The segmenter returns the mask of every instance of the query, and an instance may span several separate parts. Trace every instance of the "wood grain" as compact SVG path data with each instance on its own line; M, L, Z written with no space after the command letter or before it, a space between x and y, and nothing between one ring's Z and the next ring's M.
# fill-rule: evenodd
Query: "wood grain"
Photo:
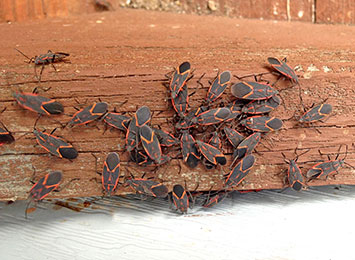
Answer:
M276 0L247 0L183 0L179 1L165 0L150 1L134 0L129 1L123 0L108 0L114 9L125 8L135 8L160 11L166 11L178 13L213 14L213 15L243 18L285 20L312 22L312 7L314 0L300 0L296 1ZM100 8L95 7L93 0L18 0L14 1L6 0L0 0L0 22L6 22L23 21L53 17L64 17L72 15L78 15L100 11ZM320 7L328 7L334 5L327 0L327 4Z
M48 50L70 52L71 64L57 64L57 75L50 66L45 69L40 86L51 89L44 94L63 103L66 115L55 117L58 121L67 122L75 111L76 102L89 104L100 99L109 103L111 112L116 106L119 111L133 113L137 106L148 105L155 113L152 123L162 125L163 129L171 130L171 126L165 121L172 118L173 112L167 100L167 92L162 83L165 79L164 75L185 60L190 61L195 71L195 77L189 83L190 91L198 91L191 98L191 107L197 107L207 90L209 80L216 76L217 70L229 70L239 75L255 72L267 71L266 58L270 56L281 58L287 56L290 65L298 68L303 96L307 106L327 98L329 103L333 105L334 113L325 123L316 124L321 134L311 127L299 125L293 120L286 121L283 130L265 136L257 149L257 164L239 189L271 189L283 187L283 177L279 173L287 168L281 155L281 150L291 159L295 148L312 149L298 160L304 172L319 160L327 158L319 155L318 150L335 155L340 144L349 144L347 162L355 166L355 159L353 143L355 131L354 91L352 85L354 81L354 47L352 40L355 28L350 27L303 24L277 23L262 21L250 21L218 17L204 17L132 10L119 10L111 13L86 15L75 17L7 25L0 25L0 63L2 67L0 73L1 84L0 95L1 107L8 108L0 116L2 121L19 140L13 144L0 146L0 200L25 199L31 186L32 165L37 169L36 180L51 170L62 170L64 174L64 184L76 176L80 181L73 181L64 191L51 195L55 197L93 196L101 194L101 185L92 178L99 178L95 171L95 161L91 153L99 157L99 171L107 152L118 151L125 167L129 157L124 151L124 134L117 131L104 131L103 123L69 129L58 129L56 133L72 143L79 150L79 157L72 162L50 156L37 145L31 132L37 115L18 106L11 95L12 91L20 90L26 92L32 91L38 84L34 78L33 65L24 63L24 58L13 49L18 48L29 56L37 55ZM199 190L220 189L223 182L222 174L229 171L227 167L213 171L206 171L202 165L192 171L175 160L156 171L156 176L171 189L174 184L186 181L191 191L199 184ZM281 107L272 114L286 120L295 113L299 114L301 109L298 88L293 88L280 92L286 107ZM344 167L334 179L314 181L309 185L344 184L355 184L355 171ZM59 124L43 116L38 123L38 128L50 131ZM207 73L203 79L204 89L195 82L202 73ZM149 171L149 176L151 169L135 168L137 176ZM119 187L117 194L131 191L126 188ZM284 88L289 84L285 80L277 87ZM124 100L129 100L124 106L119 106ZM225 98L231 97L227 88ZM225 147L225 152L231 152L229 147ZM122 166L122 175L127 172Z
M321 23L340 24L354 24L355 20L355 2L351 0L343 0L337 1L328 0L324 1L316 1L317 22Z

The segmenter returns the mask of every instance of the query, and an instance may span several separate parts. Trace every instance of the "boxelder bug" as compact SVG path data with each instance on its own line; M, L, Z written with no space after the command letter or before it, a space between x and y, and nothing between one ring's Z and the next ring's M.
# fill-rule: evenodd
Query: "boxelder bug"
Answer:
M281 104L281 100L279 97L275 95L268 99L264 100L254 100L247 104L242 108L242 112L248 114L261 114L268 113L270 112L276 108Z
M33 93L24 93L16 92L18 93L13 93L14 98L15 98L19 105L20 105L26 109L37 113L41 115L52 115L59 114L63 113L64 109L62 104L52 99L45 97L37 95L39 94Z
M112 152L107 155L104 165L102 175L102 185L103 189L110 197L112 192L114 192L117 186L119 178L120 172L120 160L119 156L116 152Z
M58 171L55 171L48 174L41 178L38 182L33 185L30 191L29 197L30 199L30 196L33 201L38 202L45 198L45 197L49 195L50 192L57 189L62 179L62 172ZM31 202L30 200L26 207L25 213L25 217L27 218L27 214L28 208Z
M298 84L299 84L298 78L294 70L289 67L286 62L286 58L285 58L282 60L277 59L277 58L270 57L267 59L270 65L281 74L289 79L294 82Z
M169 156L162 154L160 160L157 162L156 162L150 158L149 157L144 151L137 151L136 149L130 152L130 159L134 162L141 166L159 166L166 163L171 159Z
M138 164L139 165L146 166L150 160L153 164L155 162L149 158L147 154L143 151L139 151L135 149L133 151L129 152L131 161L132 161Z
M209 141L208 143L216 148L220 150L222 150L222 142L217 131L213 132L212 136Z
M231 143L234 148L236 148L244 138L244 136L239 133L239 132L234 129L228 127L224 127L224 132L226 136L228 141Z
M46 54L41 54L37 56L30 58L19 50L15 49L16 50L24 56L29 59L28 63L34 63L34 69L36 77L40 82L41 80L42 73L44 69L44 65L51 64L55 71L57 71L54 65L54 63L64 61L66 57L70 56L70 54L62 52L57 52L53 53L50 49ZM42 66L41 69L39 77L37 75L36 67L38 66Z
M108 112L105 116L103 120L104 120L104 122L110 126L123 131L126 132L128 128L131 119L130 118L130 117L116 113L112 112Z
M183 86L185 85L189 75L191 68L190 63L188 62L184 62L176 68L171 78L170 85L170 89L172 98L175 99L180 91L181 91Z
M254 100L261 100L270 98L275 95L279 92L276 90L270 85L266 83L254 82L241 82L233 85L232 85L231 89L232 95L239 99Z
M256 146L259 142L261 138L261 134L259 133L254 133L243 140L236 148L233 153L234 159L233 163L230 165L233 165L235 161L240 159L252 153Z
M142 106L136 111L135 115L136 121L136 125L139 127L143 127L141 126L145 125L150 122L151 118L151 113L150 109L146 106Z
M203 202L203 207L208 208L210 208L216 205L222 201L227 197L228 193L229 192L224 191L220 191L215 193L211 196L209 191L208 196L204 203Z
M201 153L209 162L215 165L219 164L224 165L228 162L227 161L225 155L219 150L213 146L209 144L205 143L201 141L196 141L196 142Z
M39 131L34 128L33 133L35 136L38 144L44 149L48 152L60 158L70 159L68 160L74 159L78 156L78 152L76 150L73 146L62 139L53 135L52 135L56 129L53 130L51 134Z
M242 106L243 106L239 101L241 100L236 100L227 106L231 111L231 113L229 117L225 119L225 121L229 121L235 119L241 115L242 111Z
M147 125L143 125L140 129L140 138L142 142L143 147L145 151L150 158L156 162L159 162L161 158L162 154L161 147L157 136L156 136L154 131Z
M106 114L108 109L108 104L105 102L98 102L100 103L95 103L75 113L72 118L68 123L69 126L72 127L76 125L81 125L86 124L98 119Z
M157 128L153 128L155 127L152 128L159 140L161 146L169 147L180 144L180 143L179 139L175 138L172 134Z
M303 176L299 167L297 164L298 157L308 152L310 150L307 150L301 154L298 155L297 152L297 147L295 150L296 158L292 160L290 160L286 159L286 156L282 153L281 153L284 158L285 162L290 165L289 166L287 173L287 177L289 186L293 189L297 191L299 191L304 187L306 186Z
M195 168L197 165L200 158L200 156L197 149L196 142L192 135L188 134L190 133L184 132L181 138L181 146L183 158L183 161L191 168Z
M306 174L307 178L312 179L319 179L323 177L327 179L329 175L336 173L334 172L338 173L338 170L346 164L352 168L354 168L354 167L347 163L345 161L347 154L348 147L346 144L346 153L344 158L342 159L338 159L341 146L339 148L338 153L335 159L336 160L331 160L329 156L328 157L328 161L318 163L313 166L312 167Z
M142 179L133 179L131 180L127 180L126 183L139 194L147 195L155 197L164 198L168 195L168 190L166 186L161 183L155 181Z
M314 122L319 121L330 115L332 111L332 106L329 104L321 104L312 108L305 112L301 118L300 117L299 122L304 123L310 123Z
M176 208L176 210L178 210L183 214L187 213L187 211L189 207L189 198L186 191L183 187L182 185L178 184L173 186L171 198L172 196L172 200Z
M134 116L130 122L128 128L126 135L126 150L130 152L138 146L139 140L139 128L148 123L151 119L151 114L150 109L146 106L141 106L136 112Z
M254 117L249 117L245 119L241 120L240 124L243 125L249 129L256 132L269 132L279 130L283 125L282 121L279 119L274 117L262 116L252 116Z
M197 123L199 125L211 125L221 123L227 119L228 119L231 114L231 110L229 108L225 107L220 107L222 108L217 108L205 111L205 112L200 113L197 117L193 118L191 122L193 123Z
M242 159L232 170L228 175L226 178L225 183L225 188L238 186L244 179L250 171L253 166L255 162L255 157L252 155L248 155Z
M174 109L180 117L184 117L185 113L186 114L188 106L189 95L188 94L188 88L186 84L182 87L182 90L178 93L176 97L171 99L172 103Z
M213 132L212 136L209 141L208 144L214 147L219 150L222 150L222 144L221 139L220 139L216 128L216 131ZM215 167L216 165L212 163L205 158L204 157L203 163L207 169L211 169Z
M217 99L221 96L230 82L231 80L231 73L228 71L224 71L215 78L210 87L208 91L206 100L208 104L215 101Z
M203 106L190 110L188 114L180 119L180 121L175 124L175 128L179 130L184 129L188 129L196 126L197 119L196 119L199 115L207 110L207 108L206 106Z
M133 190L140 194L147 195L155 197L164 198L168 196L168 190L166 186L164 184L154 181L141 178L134 178L132 174L131 175L132 178L125 181Z
M6 127L2 122L0 122L3 128L0 127L0 146L6 143L7 144L13 143L15 140L15 139L12 134Z

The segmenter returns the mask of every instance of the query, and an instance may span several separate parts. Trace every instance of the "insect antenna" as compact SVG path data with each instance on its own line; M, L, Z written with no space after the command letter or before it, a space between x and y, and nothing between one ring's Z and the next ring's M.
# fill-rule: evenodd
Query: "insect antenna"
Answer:
M16 52L17 51L29 60L29 64L32 60L32 58L30 58L22 52L19 50L15 48Z

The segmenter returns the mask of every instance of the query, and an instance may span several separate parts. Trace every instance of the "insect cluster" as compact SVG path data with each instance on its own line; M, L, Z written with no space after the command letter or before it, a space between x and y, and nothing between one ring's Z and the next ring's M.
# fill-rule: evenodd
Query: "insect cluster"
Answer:
M112 196L119 187L128 187L142 195L169 199L176 209L185 214L194 203L198 195L203 197L203 207L211 207L222 201L230 191L237 188L243 181L254 166L256 159L253 153L260 140L269 133L281 129L283 125L281 119L267 115L281 104L280 92L275 87L279 79L288 79L292 87L299 85L299 81L293 69L288 66L285 60L268 58L269 63L279 78L272 84L261 79L266 73L236 77L241 80L247 77L254 77L254 81L241 81L232 85L232 74L228 71L220 72L210 84L206 97L199 107L190 107L188 89L188 81L193 77L190 62L184 62L172 72L166 85L169 93L169 99L175 112L172 122L175 131L169 133L151 124L152 114L148 106L140 106L132 116L114 111L109 113L109 105L105 102L97 102L78 111L63 127L71 128L101 120L108 126L125 132L125 149L129 156L131 162L143 167L150 166L160 167L174 159L179 159L190 168L194 168L201 162L207 170L219 167L223 171L223 167L228 161L223 148L227 146L233 150L230 171L224 174L223 181L224 185L222 189L204 192L188 191L185 184L174 184L170 193L167 186L157 178L144 178L145 174L138 178L133 176L127 166L122 179L120 155L114 151L107 155L101 173L96 170L101 176L103 195ZM34 126L33 133L38 144L50 154L63 159L73 160L78 157L78 152L69 142L54 134L55 128L50 134L35 128L40 117L64 113L63 105L52 99L33 93L17 92L12 95L22 107L37 113L39 117ZM344 158L317 163L307 173L305 178L297 164L298 155L295 149L296 159L289 160L282 154L289 167L285 182L296 191L306 187L306 178L310 180L329 176L345 165ZM40 179L30 190L30 198L36 202L41 201L52 191L58 188L63 176L61 171L53 171ZM324 103L312 107L298 119L298 123L309 124L322 120L331 114L332 106ZM45 64L51 64L70 55L62 53L49 53L30 59L29 61L42 66L40 78ZM0 145L14 142L15 138L3 123L0 129ZM223 100L222 96L229 85L233 101Z

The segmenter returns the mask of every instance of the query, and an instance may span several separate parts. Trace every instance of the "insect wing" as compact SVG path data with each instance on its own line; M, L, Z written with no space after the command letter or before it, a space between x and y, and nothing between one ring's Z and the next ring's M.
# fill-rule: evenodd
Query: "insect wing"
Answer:
M226 88L230 82L231 78L231 74L229 71L225 71L216 77L216 78L212 83L207 94L207 101L208 103L213 102L221 96L224 92Z
M140 136L144 149L149 157L156 162L159 162L161 158L162 154L161 147L158 139L154 132L148 125L145 125L140 128Z
M191 66L189 62L185 62L180 65L176 69L172 76L170 83L170 87L171 93L173 99L177 97L178 93L180 92L182 88L185 84L188 78L191 68Z
M41 178L37 183L33 185L30 191L30 198L31 196L34 201L39 201L45 198L50 192L54 190L58 187L60 182L62 179L62 173L58 171L56 171L48 174Z
M228 176L227 176L225 184L226 187L231 187L239 185L245 178L250 171L253 166L255 162L255 158L253 155L249 155L245 157L232 169L232 170Z
M103 189L110 195L116 189L118 182L120 171L120 159L118 154L114 152L110 153L109 153L104 163L104 165L102 175L102 181Z

